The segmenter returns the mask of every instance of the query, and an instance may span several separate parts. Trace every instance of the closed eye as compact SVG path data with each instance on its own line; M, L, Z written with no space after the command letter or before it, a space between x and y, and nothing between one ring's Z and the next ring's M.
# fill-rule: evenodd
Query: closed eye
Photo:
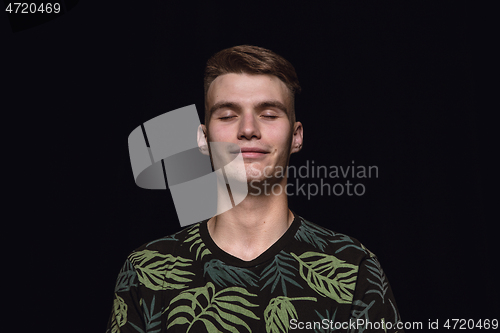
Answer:
M278 116L270 115L263 115L262 117L270 119L274 119L278 118ZM228 116L226 117L221 117L218 119L223 120L228 120L237 116Z

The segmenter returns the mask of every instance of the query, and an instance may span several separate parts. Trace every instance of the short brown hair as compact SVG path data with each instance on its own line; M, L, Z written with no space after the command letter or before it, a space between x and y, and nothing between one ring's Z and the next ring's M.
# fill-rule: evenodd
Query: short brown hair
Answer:
M273 75L279 78L289 88L291 100L290 120L292 127L295 122L294 97L296 93L300 93L301 89L295 70L291 63L279 55L267 49L260 47L248 45L241 45L222 50L215 54L208 60L205 71L204 82L205 104L205 125L208 127L209 118L207 100L207 95L210 85L218 76L230 73L263 74Z

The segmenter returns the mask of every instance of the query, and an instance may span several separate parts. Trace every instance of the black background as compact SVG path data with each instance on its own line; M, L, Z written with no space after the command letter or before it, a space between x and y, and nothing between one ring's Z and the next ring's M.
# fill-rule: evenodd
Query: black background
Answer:
M8 269L7 289L26 291L20 298L25 314L37 328L77 332L104 331L110 313L116 276L128 253L145 242L181 230L169 191L148 191L134 185L126 141L131 130L155 116L194 103L203 120L203 71L207 58L223 48L243 44L264 46L287 58L295 66L303 91L296 99L297 119L304 125L304 149L292 157L291 164L298 167L313 159L316 165L377 165L380 177L360 181L367 187L364 196L291 196L289 202L290 208L310 221L357 238L378 256L391 283L403 321L444 321L449 318L498 319L498 290L495 284L493 221L486 218L486 184L489 177L482 172L485 161L476 91L476 32L474 24L480 10L465 2L283 2L268 4L254 2L173 4L166 2L110 1L93 3L81 0L72 10L45 24L13 33L6 15L2 24L4 81L4 122L5 180L16 183L11 195L9 225L20 227L19 232L5 234L11 240L8 258L19 265Z

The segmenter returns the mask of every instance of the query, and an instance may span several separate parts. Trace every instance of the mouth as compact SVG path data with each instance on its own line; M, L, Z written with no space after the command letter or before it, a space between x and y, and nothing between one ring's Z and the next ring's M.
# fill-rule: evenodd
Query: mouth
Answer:
M242 147L241 150L242 156L245 158L257 158L262 157L268 154L269 152L260 148L254 147Z
M265 156L268 153L252 152L242 152L243 159L244 158L256 158Z

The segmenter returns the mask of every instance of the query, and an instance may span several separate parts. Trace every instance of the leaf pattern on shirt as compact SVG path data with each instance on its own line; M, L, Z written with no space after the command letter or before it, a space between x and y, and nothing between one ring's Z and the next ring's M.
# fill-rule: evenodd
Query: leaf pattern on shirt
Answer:
M290 320L298 318L297 312L292 302L300 300L316 301L317 299L313 297L299 297L291 298L283 296L278 296L278 297L271 299L269 303L264 312L264 317L266 325L266 333L275 333L288 332L289 330Z
M382 303L385 303L385 295L388 289L389 284L388 283L385 275L377 259L375 258L371 258L367 260L367 264L366 266L368 270L372 275L373 279L368 278L366 280L378 288L372 289L367 291L366 294L375 293L379 294L382 300Z
M375 303L375 299L371 301L369 305L360 300L355 300L353 303L353 308L351 311L351 317L350 319L355 322L359 319L363 319L364 323L365 322L371 321L369 314L371 313L369 311ZM365 329L363 326L358 327L357 325L355 328L353 328L348 332L353 333L363 333ZM373 317L372 320L373 322Z
M297 272L297 268L290 263L294 263L295 259L285 252L282 251L276 255L273 260L262 272L260 280L262 281L266 281L262 286L260 290L262 290L272 283L271 290L272 294L279 282L281 285L281 290L284 296L287 296L287 292L286 283L292 284L302 289L304 288L300 284L295 281L296 275L293 271Z
M207 275L219 286L223 287L227 287L227 283L238 286L246 287L249 286L257 286L256 282L258 278L255 273L254 273L248 269L227 265L219 259L213 259L204 264L204 276Z
M333 256L322 253L314 252L306 252L298 256L292 252L291 255L299 262L300 266L299 272L302 278L307 281L308 285L319 294L333 299L340 303L350 303L353 297L353 293L356 281L356 275L358 268L356 265L350 264Z
M301 224L295 235L296 239L310 244L322 251L326 248L327 242L323 236L334 236L335 234L331 231L320 227L312 223L302 219Z
M119 292L128 291L132 287L137 287L137 281L136 283L137 274L131 262L127 259L124 264L119 273L115 286L115 293Z
M161 328L153 329L161 324L161 311L154 314L153 312L155 307L155 296L154 295L149 308L142 298L141 300L141 304L143 308L143 314L146 332L139 327L131 322L130 321L130 325L134 327L139 333L156 333L160 332Z
M360 244L363 250L365 250L368 254L370 258L376 257L377 256L362 244Z
M181 270L180 267L188 267L192 264L192 259L187 259L169 254L162 254L156 251L145 249L145 250L134 252L129 256L129 260L135 266L140 283L144 284L147 288L154 290L177 289L182 289L186 288L185 283L193 281L186 276L192 275L196 275L188 270Z
M343 245L335 251L335 255L345 250L346 249L351 247L359 250L366 253L364 249L361 247L355 244L352 239L348 236L343 234L337 234L337 239L335 239L329 240L329 242L334 244L341 243L345 243L347 244Z
M123 298L119 296L115 293L115 296L113 304L113 309L111 321L111 333L119 333L120 331L120 327L122 327L127 321L127 313L128 307Z
M213 283L209 282L204 286L183 291L179 295L172 299L169 305L165 310L168 314L168 319L169 323L167 329L175 325L182 325L189 324L185 332L189 332L196 322L201 322L205 327L208 332L220 332L220 330L212 321L218 322L224 330L234 332L242 332L236 328L241 325L251 332L251 330L246 321L241 319L242 316L258 320L260 319L248 308L259 306L248 301L244 296L256 297L257 295L249 293L246 289L239 287L231 287L223 289L217 292Z
M196 250L196 255L195 259L198 260L198 258L202 259L205 255L210 254L211 254L211 252L205 245L201 238L201 236L199 232L199 224L195 224L194 226L189 229L188 234L191 236L183 242L186 243L192 243L189 249L191 252L195 246Z
M164 241L178 241L178 240L175 236L181 232L178 232L178 233L163 237L164 238L157 239L148 243L146 246L147 247L151 246L153 244Z
M332 316L329 314L329 310L327 308L326 313L325 317L316 310L315 311L319 318L320 318L319 322L323 323L323 319L328 321L328 325L329 327L325 329L325 328L316 329L315 327L314 331L316 333L330 333L338 330L337 329L334 324L332 328L331 323L335 323L335 319L337 312L338 308L337 310L336 308Z

